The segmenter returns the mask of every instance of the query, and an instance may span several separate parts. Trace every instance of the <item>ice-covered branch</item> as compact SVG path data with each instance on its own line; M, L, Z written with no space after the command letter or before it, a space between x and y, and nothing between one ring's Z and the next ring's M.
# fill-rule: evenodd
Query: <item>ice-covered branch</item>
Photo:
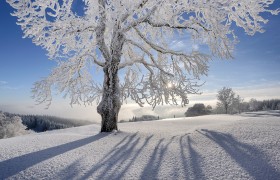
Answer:
M157 6L161 6L158 4L154 4L152 8L150 7L151 9L144 15L143 16L136 19L133 19L135 20L130 23L131 24L125 25L127 26L123 28L122 31L125 32L136 26L144 21L146 21L146 19L150 17L156 10L159 7Z
M161 67L158 64L156 60L152 54L153 53L151 53L139 44L131 40L128 40L127 38L126 42L131 44L135 46L136 47L137 47L146 54L148 55L151 60L153 64L151 65L157 68L164 73L170 76L172 76L174 75L166 71ZM149 64L144 62L144 61L140 63L146 63L143 65L148 65L149 67Z
M105 42L105 36L104 36L106 28L106 17L105 6L106 2L103 0L98 0L99 5L99 9L100 17L97 28L96 29L96 35L97 43L101 52L105 59L109 60L110 58L111 60L111 56L109 50Z
M168 49L161 47L150 41L140 32L138 28L134 28L137 33L142 39L143 40L152 48L157 51L163 54L170 54L179 56L183 56L187 57L189 56L181 52L176 51L169 49Z
M72 30L68 31L69 30L68 28L70 27L65 28L67 27L53 27L53 30L51 30L55 32L58 31L67 31L67 34L73 34L87 32L85 31L95 32L95 28L94 26L90 26L82 28L82 29L79 27L76 28L78 29L74 29L72 25L71 27L71 29Z
M42 80L37 82L34 84L33 93L34 97L38 103L47 102L48 107L52 100L52 96L51 91L54 87L59 93L64 93L64 97L70 96L71 100L70 104L90 104L94 101L98 101L102 94L102 88L92 80L91 74L88 73L87 69L83 68L88 61L85 57L80 57L77 62L75 57L71 59L67 62L60 62L58 66L52 71L50 75Z
M142 22L147 23L151 26L154 27L167 27L173 29L171 30L176 29L187 30L185 29L193 30L198 33L198 30L197 29L190 26L181 24L179 25L172 25L168 23L164 22L154 22L154 21L150 19L146 19L146 20Z
M134 7L136 8L133 8L129 11L124 14L121 18L121 22L125 22L129 16L133 16L137 10L138 12L139 10L144 8L146 3L150 0L141 0L143 1L139 1L141 2Z
M94 63L101 67L104 67L105 65L105 63L98 60L94 55L89 53L85 53L84 56L88 56L92 58Z
M123 84L121 84L122 93L124 98L130 98L132 99L141 106L142 106L146 103L150 105L154 108L158 105L167 104L179 105L179 104L183 106L189 103L188 98L188 94L197 94L198 92L197 88L201 86L194 81L190 79L186 78L186 76L180 76L176 73L176 78L170 78L159 71L155 73L151 76L152 75L143 76L141 79L139 75L134 69L129 69L125 76L125 80Z
M188 55L184 53L176 51L166 48L161 47L150 41L136 28L135 29L135 30L137 33L145 43L146 43L152 48L158 52L164 54L168 54L172 56L178 56L179 59L185 64L185 68L190 72L193 72L193 75L197 77L207 74L207 61L208 61L210 57L202 53L196 52L194 52L190 55Z

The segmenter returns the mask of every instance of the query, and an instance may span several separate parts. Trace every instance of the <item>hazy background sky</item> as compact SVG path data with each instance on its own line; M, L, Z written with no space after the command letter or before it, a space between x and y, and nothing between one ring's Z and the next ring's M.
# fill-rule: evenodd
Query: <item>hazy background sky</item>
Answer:
M43 114L82 119L97 120L101 119L96 112L96 105L86 107L82 106L76 106L70 107L69 103L69 99L63 99L60 95L56 95L54 100L50 108L46 110L44 105L36 105L32 97L31 90L33 83L48 75L55 63L47 59L46 53L42 48L32 44L31 39L23 39L20 26L16 25L16 18L9 14L14 10L3 0L0 3L0 100L0 110L18 113L31 114ZM269 18L269 23L264 26L266 32L262 34L258 33L254 36L247 36L242 29L236 29L240 42L236 47L233 60L226 60L214 59L209 63L210 67L208 76L201 79L206 82L201 88L202 95L190 95L190 106L198 102L215 106L216 102L216 92L224 86L232 87L234 91L246 100L253 98L260 100L265 99L280 98L280 16L263 15ZM119 119L126 119L136 115L146 114L150 114L173 117L173 115L180 116L186 111L187 107L182 108L173 106L160 106L153 111L150 107L139 108L137 104L124 104L119 115ZM180 37L171 42L170 46L177 49L185 49L189 48L190 44L187 37ZM271 8L275 9L280 7L280 1L277 1Z

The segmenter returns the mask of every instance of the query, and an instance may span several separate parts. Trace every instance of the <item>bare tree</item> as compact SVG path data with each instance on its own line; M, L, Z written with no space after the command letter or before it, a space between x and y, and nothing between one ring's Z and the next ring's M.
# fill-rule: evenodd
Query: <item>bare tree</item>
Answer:
M51 90L54 89L71 98L71 104L90 104L95 101L99 103L97 110L102 117L101 131L108 131L117 130L117 118L123 100L130 98L141 106L146 102L154 107L160 104L179 104L184 105L188 104L188 94L197 93L199 86L196 81L202 75L206 75L208 71L208 60L213 56L224 58L232 58L231 52L237 40L232 27L233 23L244 29L247 34L252 35L258 32L263 32L262 24L268 22L259 13L266 12L273 14L278 14L279 10L269 10L269 5L273 4L273 0L237 1L214 0L210 1L194 0L189 1L179 0L84 0L82 5L83 11L75 10L74 0L53 1L37 0L6 0L16 11L12 14L18 17L18 22L24 33L24 37L32 38L33 42L47 50L49 58L57 60L58 66L51 72L49 76L40 81L35 83L33 91L38 102L51 102L52 98ZM192 42L205 45L209 48L211 54L205 54L195 49L190 52L180 52L171 48L169 44L173 37L183 34L189 34ZM103 69L104 74L103 85L94 80L92 71L96 69ZM123 79L119 80L120 69L124 72Z
M223 87L222 89L218 91L217 97L220 102L221 106L222 104L224 108L226 114L228 114L228 111L230 107L234 102L235 96L235 94L231 88Z

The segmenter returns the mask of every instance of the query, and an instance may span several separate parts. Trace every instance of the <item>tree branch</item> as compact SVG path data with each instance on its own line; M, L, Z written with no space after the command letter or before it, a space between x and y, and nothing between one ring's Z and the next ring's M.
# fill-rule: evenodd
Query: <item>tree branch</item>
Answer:
M127 27L122 29L123 32L125 32L136 26L144 21L154 13L158 6L155 5L150 11L151 12L149 12L144 16L139 18L134 21L128 26Z
M70 34L78 33L86 31L86 30L94 32L95 30L96 29L92 26L89 26L83 29L79 29L68 32ZM55 31L63 30L63 28L57 28L52 31L56 32Z
M181 25L171 25L167 23L160 23L151 21L150 19L151 18L147 19L144 21L142 22L147 23L151 26L154 27L168 27L174 29L190 29L196 31L198 34L198 30L192 27Z
M96 29L96 37L97 43L102 54L106 60L112 59L109 57L111 57L110 52L107 46L106 45L104 37L106 26L105 22L106 22L105 5L105 1L103 0L99 0L99 9L100 15L99 24Z
M149 1L147 0L143 0L136 8L131 11L131 12L132 13L128 12L122 16L124 17L121 18L121 22L122 22L126 21L129 16L130 16L131 14L132 16L135 11L136 10L142 8L143 8L143 6Z
M183 56L187 58L189 58L189 56L181 52L175 51L168 49L163 48L149 41L138 29L138 28L135 27L134 29L135 29L137 33L143 41L149 45L150 47L159 52L163 54L170 54L178 56Z
M143 64L144 65L152 66L158 69L164 73L168 75L173 77L174 75L168 72L167 72L159 66L156 62L156 61L151 53L147 50L137 43L131 40L127 39L126 38L126 42L127 42L137 47L150 57L150 58L153 63L154 64L150 64L144 61L136 61Z
M88 56L89 56L93 58L93 62L101 67L105 67L105 63L98 61L96 57L94 55L87 53L83 55Z
M171 56L173 55L179 57L181 62L183 62L186 69L190 72L192 71L194 75L198 77L201 74L206 74L207 66L206 63L207 60L209 60L209 56L205 55L201 53L193 53L190 55L188 55L182 52L175 51L161 47L151 42L135 27L135 30L142 40L146 43L153 49L159 53L166 54L170 54ZM188 65L185 64L187 61Z

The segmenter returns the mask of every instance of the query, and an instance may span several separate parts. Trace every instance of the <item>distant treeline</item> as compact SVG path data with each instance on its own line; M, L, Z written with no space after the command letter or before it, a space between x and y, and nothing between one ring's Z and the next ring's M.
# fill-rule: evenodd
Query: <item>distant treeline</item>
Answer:
M280 99L276 99L268 100L259 101L255 99L251 99L247 106L248 107L249 107L248 111L253 111L270 110L280 110Z
M42 132L57 129L62 129L67 128L80 126L85 125L91 124L93 123L85 120L78 120L62 118L53 116L41 115L24 115L8 113L3 113L8 117L18 116L21 118L22 122L22 124L26 126L29 129L27 130L32 130L36 132Z
M218 101L215 110L212 112L217 113L233 114L238 113L251 111L270 110L280 110L280 100L278 99L265 100L259 101L253 98L248 102L245 102L243 98L232 90L233 89L228 87L224 87L218 91L217 95L217 99Z
M159 118L159 116L146 115L142 115L144 116L138 117L134 116L133 118L129 119L128 122L133 122L142 121L147 121L158 120ZM123 122L127 122L127 121L123 120L118 121L121 123Z
M249 102L242 101L235 103L234 101L229 107L229 114L234 114L238 113L255 111L272 110L280 110L280 99L262 100L257 100L252 98ZM213 113L219 114L224 113L224 109L222 105L221 107L220 104L217 104L217 106L214 110L213 108Z
M266 100L259 101L255 99L251 99L249 102L239 101L236 100L229 104L227 113L230 114L235 114L245 112L259 111L272 110L280 110L280 99L276 99ZM202 103L196 104L192 107L189 107L187 111L185 112L185 116L189 117L193 116L197 116L213 114L222 114L226 113L224 106L220 103L218 101L216 108L212 109L212 107L208 105L209 106L206 106Z

